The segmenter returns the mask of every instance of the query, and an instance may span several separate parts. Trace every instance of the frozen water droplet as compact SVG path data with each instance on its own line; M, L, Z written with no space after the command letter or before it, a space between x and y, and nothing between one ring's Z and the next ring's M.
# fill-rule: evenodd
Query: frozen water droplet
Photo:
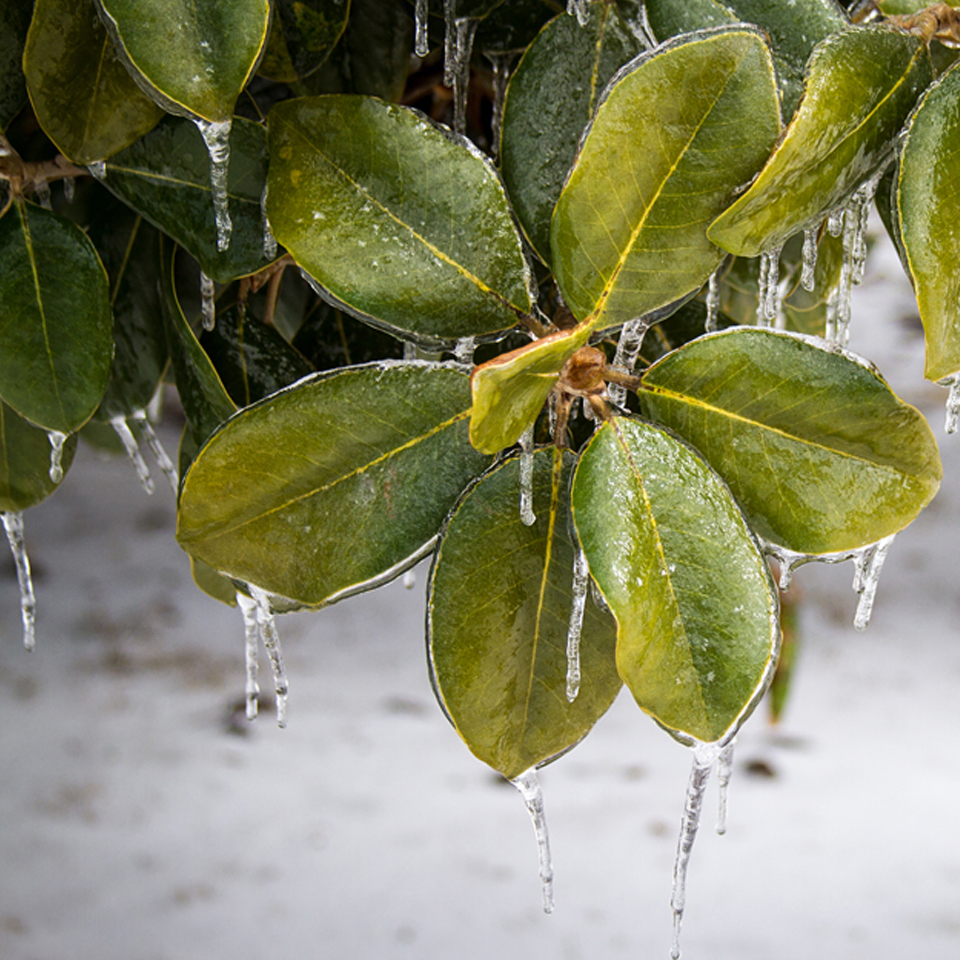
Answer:
M63 447L68 435L58 431L48 431L47 436L51 446L51 454L49 472L50 480L54 483L60 483L63 478L62 459Z
M140 452L137 441L124 416L119 415L110 419L110 424L121 441L128 457L134 466L141 485L146 493L151 496L154 492L154 483L146 464Z
M263 235L262 240L262 249L264 258L268 260L276 259L278 246L277 241L272 232L267 215L267 185L265 184L261 195L260 206Z
M567 659L566 694L568 702L574 702L579 692L581 679L580 658L580 643L589 576L589 570L586 558L582 548L577 546L574 560L572 586L572 603L567 638L566 654Z
M510 68L514 57L513 53L488 53L484 54L493 66L493 99L491 123L492 129L491 153L494 161L499 159L502 120L505 96L510 74Z
M553 884L553 871L549 843L549 838L544 811L542 791L535 767L532 767L514 779L510 781L520 792L532 820L537 840L539 861L539 871L542 887L543 909L545 913L552 914L554 907Z
M694 757L686 794L674 870L671 903L673 911L673 941L670 955L673 960L680 960L680 936L685 903L685 892L687 872L690 857L699 827L704 794L712 769L721 749L718 744L697 743L694 748Z
M201 309L202 313L202 328L207 331L212 331L215 326L216 311L215 302L215 285L213 280L203 272L201 270L200 277Z
M48 210L52 210L51 190L48 181L40 179L34 182L34 186L36 198L42 208Z
M286 726L286 714L288 695L288 687L279 636L271 607L269 595L261 589L248 584L251 595L257 606L256 615L261 639L270 660L274 681L278 725L282 728Z
M523 432L520 438L521 451L519 468L520 498L520 517L523 524L531 527L536 521L533 505L534 428L533 424Z
M178 490L178 475L177 470L161 443L154 430L145 411L139 410L132 413L132 418L137 424L143 437L146 441L159 467L166 477L175 496Z
M728 793L733 767L734 750L736 738L734 738L724 746L719 755L717 763L717 769L719 793L719 805L716 831L718 835L724 835L726 831L728 804Z
M258 712L259 689L258 676L258 656L259 624L257 616L257 602L238 591L236 595L237 602L243 616L245 635L245 670L246 674L245 693L245 712L247 720L254 721Z
M416 345L408 341L404 341L404 360L416 360Z
M411 569L406 571L403 577L403 585L405 589L412 590L416 585L416 574L415 570Z
M29 560L25 547L24 540L23 513L19 512L0 512L0 516L15 563L20 592L21 614L23 629L23 642L25 650L32 651L35 645L35 618L36 604Z
M858 564L857 571L858 575L855 580L855 587L860 595L854 623L856 629L860 631L865 630L869 622L875 600L876 592L881 572L887 555L896 535L894 534L878 542L870 553L868 559L865 564Z
M87 166L87 169L92 176L99 181L103 182L106 178L106 164L104 160L100 160L92 163Z
M802 263L801 286L811 293L815 287L815 272L818 249L817 238L819 227L812 227L804 230L804 237L802 253Z
M613 361L612 366L629 374L633 374L648 325L644 320L633 320L628 322L622 327ZM614 405L622 407L626 399L626 388L619 384L609 384L607 389L609 399Z
M567 5L567 13L571 16L575 16L578 22L579 26L583 27L588 24L590 15L590 4L591 0L568 0Z
M945 430L947 434L952 434L956 432L960 423L960 375L941 381L944 385L948 385L950 389L946 405L946 409Z
M843 231L844 221L844 208L842 207L830 212L827 219L827 231L834 237L839 237Z
M455 346L454 355L457 362L463 364L472 365L473 361L473 356L476 346L476 341L474 337L470 337L458 340Z
M427 56L429 52L428 21L428 0L416 0L415 7L415 53L418 57L423 58Z
M64 197L67 203L73 203L75 195L75 177L67 177L63 179L63 185Z
M708 289L706 303L707 315L705 325L705 332L713 332L717 330L719 307L719 271L715 271L710 277L708 281Z
M228 206L227 181L229 162L229 138L233 121L212 122L198 118L194 121L200 132L207 148L210 159L210 180L212 197L217 229L217 247L222 252L229 248L232 231L232 222L230 218Z

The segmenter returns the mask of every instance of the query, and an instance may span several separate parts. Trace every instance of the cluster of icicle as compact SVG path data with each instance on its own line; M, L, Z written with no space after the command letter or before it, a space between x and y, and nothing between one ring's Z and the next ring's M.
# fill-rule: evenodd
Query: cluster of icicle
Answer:
M245 629L245 652L246 674L245 698L246 718L252 721L257 717L259 696L258 669L258 658L259 644L262 643L270 662L274 683L277 723L280 728L286 727L286 712L288 696L288 686L279 637L269 594L257 587L248 584L248 594L237 590L236 598L243 617Z

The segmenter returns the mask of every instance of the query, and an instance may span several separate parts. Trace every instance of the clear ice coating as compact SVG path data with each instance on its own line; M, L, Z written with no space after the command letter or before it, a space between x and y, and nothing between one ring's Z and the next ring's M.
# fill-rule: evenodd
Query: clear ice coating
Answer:
M257 602L238 591L236 595L237 602L243 617L245 633L245 668L246 672L245 695L245 713L247 720L253 721L257 717L259 695L258 666L259 621L257 615Z
M418 57L423 58L427 56L429 52L428 21L428 0L416 0L415 7L415 44L414 49L415 53Z
M732 777L735 742L736 738L734 738L722 748L717 761L717 770L719 794L718 815L716 829L717 835L724 835L726 831L728 807L728 800L729 784Z
M142 487L148 495L152 495L155 489L153 480L139 449L138 443L124 416L118 415L110 419L110 424L121 441L127 455L134 467Z
M690 857L699 827L705 790L714 765L722 749L717 743L704 744L698 742L694 747L694 757L686 794L674 870L671 903L673 914L673 940L670 955L673 960L680 960L680 936L685 903L686 880Z
M178 488L178 474L177 469L166 452L151 425L146 412L142 409L132 412L131 418L138 426L143 437L146 441L158 465L170 484L172 491L176 496Z
M473 336L468 338L464 338L456 342L454 352L455 359L459 363L467 365L472 365L473 361L473 357L476 347L476 340Z
M106 164L105 159L93 162L87 166L88 171L93 177L99 181L104 181L106 178Z
M960 423L960 374L941 382L949 387L949 393L946 405L945 430L947 434L952 434L956 432Z
M567 659L566 696L569 703L574 702L579 692L581 677L580 654L580 642L589 578L589 570L587 560L582 548L578 545L575 552L571 593L572 603L567 636L566 655Z
M67 203L71 203L74 201L75 193L75 177L65 177L63 180L63 187L64 197Z
M270 661L274 680L278 726L282 728L286 726L286 714L288 695L288 687L279 636L271 607L269 595L261 589L252 585L248 585L252 597L256 604L256 616L259 628L259 632Z
M707 315L705 325L705 332L713 332L717 330L719 307L719 270L710 275L708 282L708 288L706 302Z
M470 63L474 38L480 21L470 18L457 18L454 25L456 38L455 43L453 83L454 95L454 129L457 133L466 134L466 115L469 86Z
M211 166L210 175L211 190L217 229L217 248L222 252L229 248L232 231L232 222L230 218L228 206L227 181L229 162L229 143L232 121L212 122L198 118L194 121L202 136L208 151Z
M648 326L644 321L637 319L628 322L622 327L613 361L611 365L632 375L638 359L644 336ZM619 384L611 384L607 386L608 398L614 405L622 407L626 399L626 388Z
M542 792L535 767L532 767L514 779L510 781L520 792L532 820L537 840L539 860L539 871L542 887L543 909L545 913L552 914L554 907L553 882L553 871L549 843L549 838L544 811Z
M261 195L260 204L261 219L263 232L262 241L262 251L265 259L272 260L276 258L277 254L278 244L270 226L267 214L267 197L268 191L266 183Z
M23 516L21 512L0 512L0 516L15 563L20 591L21 609L24 648L28 651L33 651L35 644L35 618L36 604L29 560L25 549L24 538Z
M589 21L590 13L590 4L591 0L568 0L567 5L567 13L571 16L575 16L580 26L585 27Z
M536 518L533 507L533 477L534 455L534 426L530 425L523 433L520 438L520 445L521 451L519 468L520 498L520 517L523 524L530 527L536 522Z
M48 431L47 435L51 448L51 454L49 472L50 480L54 483L60 483L63 478L62 459L63 447L68 435L58 431Z
M865 552L863 559L858 559L853 588L860 594L854 624L856 629L862 631L866 629L871 616L880 575L887 555L896 535L894 534L880 541Z
M202 328L207 331L212 331L215 326L216 307L215 306L215 285L213 280L203 272L201 270L200 277L201 309L202 315Z
M774 324L780 314L780 269L779 264L781 248L777 248L761 254L760 260L760 271L758 283L758 297L757 320L758 325L762 327L769 327Z
M804 238L802 252L802 262L801 285L807 292L812 292L815 287L815 273L818 249L817 235L819 228L815 226L804 230Z

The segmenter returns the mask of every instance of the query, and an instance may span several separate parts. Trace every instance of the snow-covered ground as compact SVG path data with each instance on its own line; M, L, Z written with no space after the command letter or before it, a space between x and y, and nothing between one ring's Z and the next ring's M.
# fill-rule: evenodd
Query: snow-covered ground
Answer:
M580 747L541 773L556 869L556 913L542 915L533 831L519 795L468 753L433 702L423 651L423 566L413 591L398 583L322 612L280 619L291 687L289 727L277 730L268 705L255 725L242 719L243 629L240 615L197 592L173 535L174 505L167 487L146 498L129 466L82 449L61 491L26 516L28 546L37 575L37 650L23 652L13 567L0 582L0 956L4 960L223 960L235 957L461 960L514 956L554 960L668 957L671 871L690 757L623 696ZM894 543L868 632L853 631L852 567L804 567L795 578L804 593L801 651L793 693L782 727L771 730L760 710L741 735L730 796L730 829L722 839L712 832L715 786L691 863L683 946L689 960L954 960L960 953L960 832L954 828L960 770L951 745L960 726L960 575L953 561L960 532L960 439L942 436L944 391L922 383L922 344L910 292L890 245L881 242L855 303L852 346L876 360L896 390L930 415L945 459L945 483L935 503Z

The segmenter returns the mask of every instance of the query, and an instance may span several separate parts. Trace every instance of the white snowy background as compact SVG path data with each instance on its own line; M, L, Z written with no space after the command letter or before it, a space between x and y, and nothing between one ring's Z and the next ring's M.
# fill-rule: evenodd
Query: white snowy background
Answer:
M238 956L357 960L515 957L557 960L668 957L671 871L690 757L623 696L580 747L541 773L556 871L556 913L542 914L533 831L518 793L468 753L433 701L424 661L422 565L413 591L398 583L317 614L280 618L291 688L288 729L278 730L267 705L254 725L242 719L243 631L240 615L197 592L173 535L174 503L164 484L148 499L125 461L105 461L84 447L60 492L26 515L27 545L37 574L37 650L23 651L13 565L0 564L0 956L4 960L224 960ZM922 381L922 340L912 295L890 245L879 240L865 283L855 295L852 347L875 360L896 390L929 415L942 449L946 479L937 500L895 543L886 564L871 625L863 635L853 630L852 565L804 567L795 578L803 592L801 653L784 722L770 729L763 707L741 734L731 787L729 833L714 835L715 785L690 867L683 949L689 960L952 960L960 955L960 833L955 826L960 777L956 730L960 729L960 568L960 438L942 435L944 391Z

